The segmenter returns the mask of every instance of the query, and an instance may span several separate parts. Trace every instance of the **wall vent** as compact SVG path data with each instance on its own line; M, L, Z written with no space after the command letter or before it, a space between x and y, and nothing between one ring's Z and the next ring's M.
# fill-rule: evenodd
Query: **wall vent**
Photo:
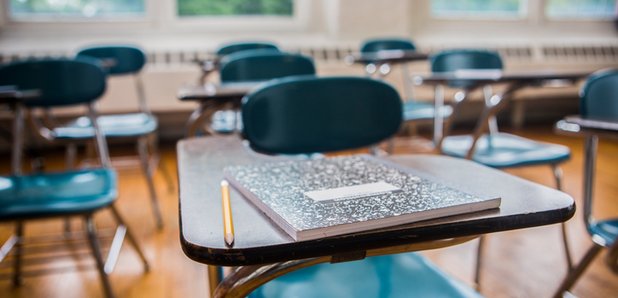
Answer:
M489 48L497 51L507 60L527 62L534 61L565 62L606 62L610 64L618 64L618 45L551 45L534 47L530 46L511 45L505 46L477 46L477 48ZM193 64L195 60L203 60L214 56L213 50L192 49L190 50L157 50L147 52L148 60L151 65L162 66L172 66ZM286 51L305 54L320 62L327 62L338 63L343 62L345 56L357 51L349 47L301 47L299 48L285 48ZM41 50L26 52L0 52L0 63L6 63L17 60L51 57L70 57L72 52L50 51ZM432 53L455 46L450 45L420 48L423 51Z

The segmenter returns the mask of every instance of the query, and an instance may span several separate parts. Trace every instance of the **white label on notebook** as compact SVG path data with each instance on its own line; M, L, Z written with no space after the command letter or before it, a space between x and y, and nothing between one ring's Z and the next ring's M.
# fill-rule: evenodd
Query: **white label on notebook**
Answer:
M401 189L383 181L379 182L350 186L314 191L305 192L304 194L315 201L319 202L346 199L353 199L371 196L397 191L401 191Z

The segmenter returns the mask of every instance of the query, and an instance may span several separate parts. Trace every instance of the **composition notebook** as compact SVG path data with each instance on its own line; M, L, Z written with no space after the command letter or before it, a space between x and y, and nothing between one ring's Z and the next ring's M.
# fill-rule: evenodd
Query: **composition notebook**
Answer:
M297 241L308 240L369 230L442 217L496 208L500 206L501 198L489 197L481 197L463 192L434 181L425 175L414 172L410 169L366 155L347 156L307 160L299 160L226 167L224 173L230 184L281 228Z

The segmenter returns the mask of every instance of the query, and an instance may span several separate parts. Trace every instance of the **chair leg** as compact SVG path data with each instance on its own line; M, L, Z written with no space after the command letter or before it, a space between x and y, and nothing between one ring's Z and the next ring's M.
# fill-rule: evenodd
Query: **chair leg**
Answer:
M23 243L24 225L22 221L17 221L15 228L15 233L16 241L14 246L15 250L13 267L13 271L12 282L14 286L18 286L22 284L21 267L22 258L23 250Z
M114 296L108 276L104 268L104 264L99 243L96 232L95 226L92 215L86 215L85 221L89 244L94 258L96 263L97 269L99 273L105 295L106 297L110 298Z
M77 152L77 145L74 143L70 143L66 145L65 154L65 167L67 170L71 170L75 169L76 160ZM68 237L71 232L71 222L69 217L64 218L64 230L65 236L67 236Z
M593 243L592 247L588 250L578 265L573 268L569 270L567 275L556 292L553 297L557 298L561 298L565 292L569 291L578 279L583 273L586 269L589 264L591 263L601 250L603 247Z
M161 172L165 181L167 182L168 193L173 194L175 189L174 186L174 180L168 168L165 163L162 159L159 149L159 142L158 137L156 133L151 134L149 143L150 147L150 152L152 152L152 155L156 157L156 161L157 161L156 165ZM151 171L151 175L154 175L153 171Z
M567 262L568 270L570 270L573 268L573 264L568 240L567 227L566 222L561 222L561 229L564 249L565 253L565 257ZM561 168L558 165L554 164L551 166L552 170L555 180L556 184L556 188L562 192L562 179L563 173Z
M476 263L474 275L475 290L480 291L481 287L481 273L483 262L483 257L482 259L483 254L485 238L485 236L480 236L479 238L477 250Z
M122 225L126 227L126 235L129 241L136 251L142 261L144 268L144 272L148 272L150 267L145 255L142 250L133 234L120 214L114 205L111 205L110 209L115 219L119 225Z
M156 222L157 227L160 231L163 227L163 222L161 212L159 207L158 200L151 173L149 164L148 141L146 137L142 137L138 139L137 147L139 156L144 177L145 177L150 195L151 203Z

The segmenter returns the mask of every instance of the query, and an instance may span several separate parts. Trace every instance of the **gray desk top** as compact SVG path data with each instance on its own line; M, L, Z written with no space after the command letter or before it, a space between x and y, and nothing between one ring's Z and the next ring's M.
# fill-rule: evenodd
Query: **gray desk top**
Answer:
M443 183L470 193L502 197L502 207L498 210L450 217L353 234L308 241L295 242L233 189L231 197L235 230L235 245L229 250L223 240L220 182L223 177L222 170L225 166L279 160L286 158L260 155L243 146L241 140L235 136L217 136L184 140L177 143L178 157L180 228L181 245L186 255L196 261L213 265L234 266L271 263L288 260L339 254L420 242L481 234L551 224L568 220L575 212L574 201L568 194L465 160L441 156L417 155L394 155L386 158L402 165L427 173Z

